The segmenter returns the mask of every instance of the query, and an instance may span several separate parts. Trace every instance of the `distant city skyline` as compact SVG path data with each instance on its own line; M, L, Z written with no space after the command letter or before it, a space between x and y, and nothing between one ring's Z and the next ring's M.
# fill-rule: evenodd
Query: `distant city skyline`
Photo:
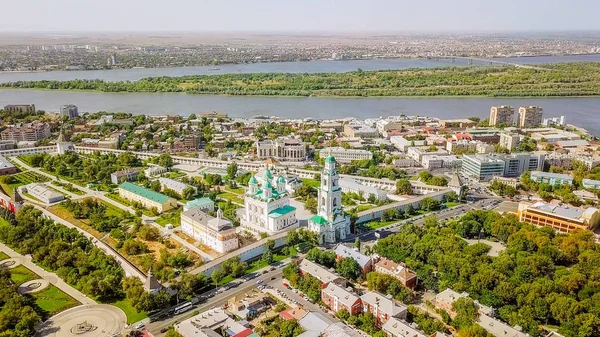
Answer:
M508 0L497 2L475 0L433 1L379 0L366 1L350 0L312 0L298 1L264 0L256 2L237 0L224 1L160 0L106 0L93 2L77 0L31 0L27 1L7 1L2 4L3 19L0 23L0 32L157 32L161 31L188 32L362 32L487 32L568 31L600 30L600 24L596 17L600 9L600 2L589 0L519 0Z

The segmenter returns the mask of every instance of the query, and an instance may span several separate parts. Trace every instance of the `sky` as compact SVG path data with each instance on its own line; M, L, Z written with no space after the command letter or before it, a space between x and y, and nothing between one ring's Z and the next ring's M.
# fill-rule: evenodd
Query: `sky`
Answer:
M597 16L600 11L600 0L367 0L3 0L0 6L0 32L15 32L36 31L47 32L118 31L204 31L303 32L307 31L340 32L374 31L385 32L412 32L433 31L437 32L464 31L472 32L493 31L529 31L600 30L600 21Z

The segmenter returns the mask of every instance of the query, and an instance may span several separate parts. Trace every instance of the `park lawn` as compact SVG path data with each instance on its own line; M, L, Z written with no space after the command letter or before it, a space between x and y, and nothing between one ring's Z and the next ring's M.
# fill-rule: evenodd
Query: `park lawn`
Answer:
M10 256L9 256L3 252L0 252L0 261L10 258Z
M376 206L370 205L359 205L356 207L356 211L359 212L365 211L371 209L375 207Z
M28 281L29 281L41 278L40 277L32 271L22 265L20 265L16 267L9 270L11 275L11 279L16 286L20 285Z
M241 195L245 193L244 189L240 187L236 188L231 188L228 186L226 186L225 189L228 192L235 194Z
M169 213L164 213L154 221L163 227L164 227L168 224L172 224L174 228L175 227L179 227L181 224L181 214L182 208L178 208L177 210L168 212Z
M387 226L394 223L402 221L403 220L392 220L388 221L372 221L365 224L362 224L360 225L368 229L372 230Z
M32 296L35 300L38 307L43 310L46 317L50 317L60 312L73 307L80 305L80 303L76 300L53 285L49 285L48 288L36 293L33 293Z
M307 178L301 178L302 183L314 188L318 188L320 187L320 183L318 180Z
M88 224L86 220L82 219L77 219L72 212L67 209L60 203L52 206L48 208L48 211L76 226L98 238L102 238L104 235L103 233L97 230Z
M148 317L147 313L143 311L139 312L133 307L129 299L125 298L119 298L106 303L116 306L121 309L126 314L127 320L127 324L132 324L142 320Z
M244 204L244 200L239 197L238 195L226 192L218 195L219 198L233 202L233 203Z
M450 208L460 205L460 203L456 202L449 202L445 203L446 207L449 208Z
M116 206L105 201L101 199L94 199L98 202L102 203L106 208L106 214L110 216L110 215L119 216L125 216L129 215L129 212L125 210L121 209Z
M77 188L72 184L63 183L55 180L50 183L53 185L58 186L67 191L80 196L83 195L85 195L85 192Z

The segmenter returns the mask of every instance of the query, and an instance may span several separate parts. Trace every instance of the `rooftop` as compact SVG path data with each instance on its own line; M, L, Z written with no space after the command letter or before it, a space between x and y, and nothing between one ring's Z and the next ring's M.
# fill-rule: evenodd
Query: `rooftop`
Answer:
M407 307L404 306L397 303L391 299L377 292L372 291L367 293L366 293L360 297L362 301L372 306L377 304L379 309L385 313L391 316L396 316L402 313L407 311Z
M573 220L583 221L584 219L589 218L593 214L598 211L598 209L591 207L587 209L565 206L561 207L561 206L549 204L544 202L538 202L526 208L531 209L541 211L541 212L553 214L561 217Z
M329 271L323 267L307 259L303 259L300 264L300 270L305 273L307 273L317 278L323 283L329 283L335 280L340 278L339 276Z
M355 260L361 267L362 268L368 265L371 260L370 257L367 256L357 251L342 244L339 244L334 250L335 254L344 258L349 257Z
M186 205L187 208L190 209L194 208L207 206L215 204L214 203L214 201L207 197L201 197L203 198L198 198L187 202Z
M130 192L138 195L144 198L163 204L168 201L169 197L160 193L144 188L138 185L134 184L130 182L123 182L119 187L119 188Z
M389 332L392 336L413 337L426 337L424 334L413 328L406 322L392 317L382 326L382 331Z
M479 315L479 319L475 322L482 327L490 333L496 337L528 337L529 335L518 330L499 320L490 317L486 315Z
M15 166L9 161L4 157L2 156L0 156L0 169L14 168Z
M337 301L348 307L352 307L359 299L358 296L348 291L344 288L334 283L329 283L326 288L321 291L331 297L337 298Z
M269 213L269 217L273 218L277 218L294 211L296 210L296 208L292 206L286 205L272 211Z
M556 173L537 171L531 171L531 177L540 177L558 179L567 180L571 180L573 179L570 175L566 174Z

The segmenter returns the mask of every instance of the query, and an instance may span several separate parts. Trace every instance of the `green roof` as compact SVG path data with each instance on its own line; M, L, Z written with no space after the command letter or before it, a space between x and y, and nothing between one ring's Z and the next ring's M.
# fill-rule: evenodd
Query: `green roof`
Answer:
M148 199L158 203L163 204L169 199L166 195L147 189L137 185L130 182L124 182L118 187L120 188Z
M331 155L327 157L325 161L328 163L334 163L336 162L335 158Z
M269 217L274 218L275 218L279 217L296 210L296 208L292 206L287 205L282 207L281 207L274 210L269 213Z
M262 188L257 191L257 193L250 195L256 199L259 199L265 201L274 200L279 198L280 196L285 194L285 192L280 194L274 189L272 189L271 197L267 200L264 197L262 192Z
M249 181L249 185L252 184L256 184L254 185L258 184L258 182L254 175L252 175Z
M326 219L319 215L314 215L308 220L310 221L320 225L324 225L328 223L328 222Z
M265 180L271 180L273 178L272 174L268 168L264 171L263 178Z
M198 198L187 202L186 205L187 208L193 208L205 206L214 204L214 203L211 199L207 197L202 197L204 198Z
M279 176L278 181L278 183L280 183L284 184L285 182L285 178L283 176Z

